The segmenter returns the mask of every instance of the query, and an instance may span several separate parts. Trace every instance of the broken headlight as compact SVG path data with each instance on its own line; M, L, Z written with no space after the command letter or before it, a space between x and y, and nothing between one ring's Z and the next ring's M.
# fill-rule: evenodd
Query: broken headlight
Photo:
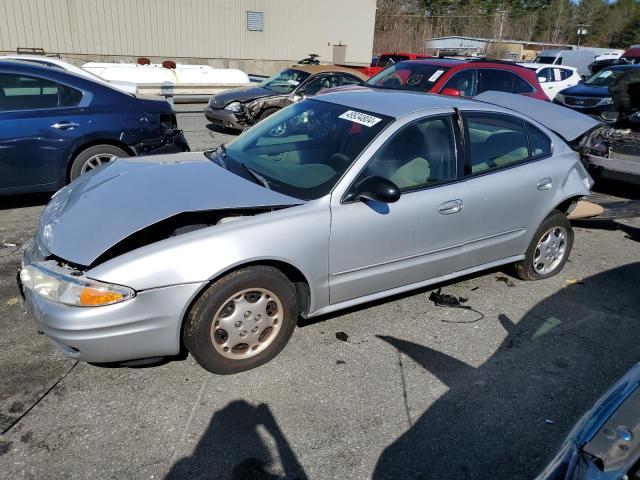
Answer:
M231 111L235 113L239 112L242 108L241 103L236 101L230 103L223 108L226 110Z
M135 291L127 287L99 282L82 278L77 278L54 271L39 264L31 264L20 270L20 280L24 288L28 289L42 297L57 303L74 306L103 306L121 302L135 296Z

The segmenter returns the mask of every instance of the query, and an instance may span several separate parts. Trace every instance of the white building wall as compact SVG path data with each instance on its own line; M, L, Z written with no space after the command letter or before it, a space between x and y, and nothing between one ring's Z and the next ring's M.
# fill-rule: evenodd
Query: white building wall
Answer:
M376 0L0 0L0 51L15 52L18 47L41 47L48 53L57 53L70 57L74 55L218 59L297 60L311 53L319 53L322 60L330 62L333 54L333 45L340 42L346 46L346 62L368 64L371 59L375 18ZM247 31L246 11L264 11L264 32Z

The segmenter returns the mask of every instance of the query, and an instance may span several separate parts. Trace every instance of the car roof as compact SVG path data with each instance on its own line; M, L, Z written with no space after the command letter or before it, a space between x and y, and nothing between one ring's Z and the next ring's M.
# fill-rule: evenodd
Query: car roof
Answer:
M369 88L365 87L350 87L346 89L336 89L313 98L319 100L342 105L352 108L380 114L391 117L397 118L414 112L438 108L458 108L465 109L466 107L477 106L478 102L471 100L419 92L413 92L398 90ZM487 104L488 110L497 111L507 111L499 107Z
M360 72L354 69L349 68L336 65L326 65L322 64L318 65L310 64L312 65L301 65L297 64L287 68L288 69L293 69L302 71L308 73L312 75L319 73L328 72L343 72L352 74L357 76L363 79L369 78L365 76Z
M39 71L39 72L46 71L48 72L53 71L59 72L59 69L54 69L45 65L28 61L18 59L6 58L0 58L0 67L5 66L14 68L17 67L21 69Z
M623 64L619 65L610 65L606 66L601 70L627 70L638 69L640 68L640 64Z
M466 61L458 59L442 58L426 58L424 59L406 60L402 62L397 62L404 64L413 64L418 65L429 64L437 66L448 66L450 67L461 64Z
M563 65L558 65L541 63L527 62L519 62L518 65L526 68L533 69L537 69L545 67L554 68L561 68L570 70L577 71L577 68L571 66Z

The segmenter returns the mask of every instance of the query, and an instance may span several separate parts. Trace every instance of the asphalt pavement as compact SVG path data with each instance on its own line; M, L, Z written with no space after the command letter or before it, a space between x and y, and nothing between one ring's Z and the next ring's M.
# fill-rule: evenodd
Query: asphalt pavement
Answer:
M474 311L437 307L429 300L429 288L310 321L301 321L288 346L276 359L263 367L234 376L215 376L200 368L191 357L145 368L104 367L74 362L55 352L22 311L14 285L20 245L33 234L47 195L0 198L0 433L0 479L58 479L81 478L120 479L295 479L374 478L531 479L580 415L613 382L640 359L640 218L577 225L574 251L562 274L541 282L523 282L498 269L441 285L442 292L466 298ZM178 119L193 150L212 148L234 136L207 127L200 108L182 109ZM608 194L625 193L620 186L608 185Z

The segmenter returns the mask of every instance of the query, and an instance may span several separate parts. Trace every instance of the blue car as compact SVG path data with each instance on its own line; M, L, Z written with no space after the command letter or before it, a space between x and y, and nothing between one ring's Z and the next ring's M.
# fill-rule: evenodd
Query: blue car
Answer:
M614 122L618 120L620 116L614 105L613 99L609 87L614 81L617 78L623 74L632 70L640 71L640 64L636 65L632 64L627 64L623 65L614 65L604 68L579 84L565 89L558 93L552 102L560 104L585 114L590 115L602 121L609 122Z
M43 192L57 190L75 178L116 158L154 153L168 153L188 151L188 146L181 131L177 129L176 117L171 105L163 99L145 98L122 92L104 84L58 69L17 60L0 60L0 195L28 192Z

